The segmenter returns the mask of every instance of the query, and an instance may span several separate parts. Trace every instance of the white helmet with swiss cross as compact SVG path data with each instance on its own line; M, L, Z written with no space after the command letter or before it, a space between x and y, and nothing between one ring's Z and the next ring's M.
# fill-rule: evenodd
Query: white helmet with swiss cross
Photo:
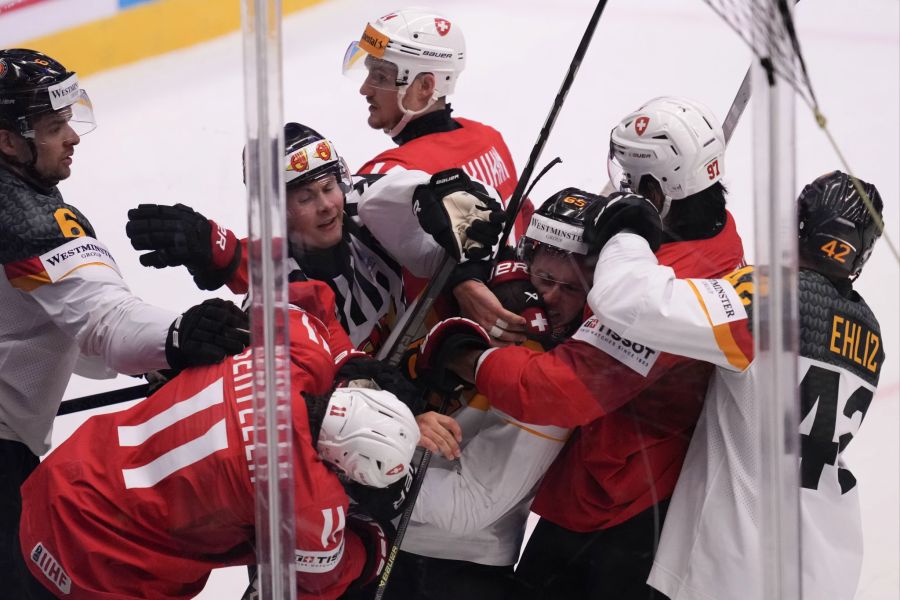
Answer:
M459 75L465 67L465 41L459 24L437 13L431 9L413 7L392 12L367 25L359 41L352 42L346 51L343 63L343 70L346 75L358 75L374 87L385 89L397 89L399 106L404 113L403 124L424 111L440 98L452 93ZM432 73L435 79L434 94L425 109L413 112L405 108L402 102L406 87L419 75L424 73ZM402 127L388 133L395 136Z
M711 111L701 103L681 97L659 97L651 100L624 118L611 132L608 167L611 181L618 189L638 193L645 177L652 177L659 185L667 200L678 200L705 190L720 180L724 173L725 138L721 125Z

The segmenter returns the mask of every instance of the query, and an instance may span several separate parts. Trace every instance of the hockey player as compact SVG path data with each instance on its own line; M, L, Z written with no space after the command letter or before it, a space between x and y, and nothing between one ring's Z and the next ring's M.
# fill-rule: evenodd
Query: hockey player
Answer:
M707 363L663 352L631 339L596 316L590 316L569 340L542 354L518 347L463 352L447 366L474 383L490 400L493 407L525 422L578 428L544 478L531 509L541 517L516 568L520 598L578 598L599 597L641 599L660 597L646 584L662 523L699 413L712 369ZM716 277L730 272L743 263L743 249L732 218L725 208L725 189L719 180L724 172L724 135L713 114L699 103L680 98L656 98L623 119L611 133L611 154L619 172L615 182L633 187L669 206L656 258L682 277ZM549 226L547 232L572 237L579 233Z
M28 49L0 49L0 304L4 308L0 317L0 573L4 573L4 594L16 598L27 597L14 575L20 556L15 538L21 504L18 488L48 449L52 424L72 372L96 378L114 377L115 373L138 374L154 369L212 363L243 349L247 341L245 318L233 304L215 300L190 309L183 316L145 303L131 293L107 247L97 239L91 223L78 209L64 201L56 185L71 174L72 156L81 136L96 127L90 101L74 73L49 56Z
M422 236L415 248L404 254L403 265L418 275L431 276L447 250L461 261L484 259L500 234L503 216L493 192L462 174L445 185L432 184L430 175L419 171L400 172L385 176L353 177L332 142L304 124L288 123L285 127L285 179L287 187L287 219L290 280L316 279L327 282L336 296L340 321L356 348L371 353L377 351L405 307L400 264L357 216L357 204L363 194L377 197L387 195L402 203L416 231L424 227L412 212L414 199L420 207L420 219L434 237ZM184 264L200 288L211 290L226 284L237 294L248 292L246 240L239 242L232 232L183 205L169 206L146 204L129 211L126 232L136 250L152 250L140 257L142 264L159 268ZM387 237L400 238L404 230L392 226Z
M437 600L465 597L505 600L512 591L513 567L517 562L531 503L541 478L562 449L569 434L569 428L522 422L490 407L490 398L478 393L452 415L461 429L461 452L455 456L433 457L418 497L389 584L387 598ZM582 322L593 261L584 255L586 246L568 237L548 234L548 225L573 231L580 226L587 207L602 198L571 187L552 195L534 215L532 223L521 240L521 261L499 261L490 286L507 308L525 317L531 334L526 346L540 353L569 337ZM460 382L455 376L445 381L430 379L434 365L450 360L462 347L444 341L469 330L470 322L455 317L432 329L417 358L416 369L434 388L455 389ZM490 347L491 340L486 334L479 339L459 338L465 346ZM441 423L427 429L421 421L433 413L418 417L423 438L441 427Z
M766 375L754 367L752 333L753 267L746 267L718 280L685 280L658 263L644 237L653 237L659 220L652 205L641 197L629 196L614 200L597 215L592 230L602 251L589 301L599 317L632 339L717 365L673 498L649 583L673 600L741 597L750 600L763 600L760 558L764 550L755 515L761 510L755 380ZM804 599L851 600L857 590L863 550L857 483L841 454L857 433L875 392L885 355L877 319L852 284L861 271L881 231L847 174L834 170L804 187L798 199L800 343L799 367L801 418L800 502L802 595ZM881 217L882 198L873 185L859 181Z
M25 505L21 528L22 545L30 572L57 597L76 600L165 598L187 600L201 591L212 568L251 563L254 559L253 414L251 403L252 354L249 350L220 364L186 370L140 404L126 411L92 417L38 467L22 488ZM367 486L384 487L406 476L419 433L410 411L389 392L359 388L332 388L336 365L332 352L350 345L335 318L333 293L322 281L291 284L289 317L296 527L296 577L298 598L331 599L374 578L386 559L387 532L376 520L348 512L348 500L333 469Z
M368 125L383 130L397 145L366 162L358 173L383 173L396 169L413 169L434 173L452 168L463 168L469 176L497 189L505 207L517 184L517 174L510 152L500 133L491 127L472 120L452 117L448 100L465 65L465 41L460 23L428 8L404 8L385 15L367 24L359 41L351 43L344 57L344 73L363 80L359 91L368 104ZM525 324L519 316L504 309L484 284L491 273L470 265L456 270L451 278L452 283L463 282L452 290L463 314L498 334L493 337L504 342L522 342ZM512 240L526 229L533 208L527 199L514 227ZM424 285L424 280L407 277L407 298L415 297Z

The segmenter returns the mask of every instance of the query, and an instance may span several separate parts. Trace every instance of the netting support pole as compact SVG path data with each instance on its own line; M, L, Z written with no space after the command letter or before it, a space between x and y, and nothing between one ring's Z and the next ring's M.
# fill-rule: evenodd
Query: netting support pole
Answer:
M250 271L252 366L252 437L253 459L250 466L256 494L256 555L258 564L260 599L265 600L294 600L296 593L294 574L295 525L289 359L287 325L286 232L284 174L281 167L284 148L283 136L281 50L281 0L241 0L246 120L245 178L248 197L248 254ZM248 410L239 412L240 419L251 420ZM240 408L241 396L236 383L236 395Z
M759 518L761 549L763 598L767 600L800 600L800 592L798 384L797 380L798 328L798 264L795 198L795 101L792 89L787 83L774 76L767 61L757 61L753 76L754 128L755 274L754 321L757 422L760 443ZM775 0L751 0L758 4L760 14L768 15L773 21L779 17ZM780 41L774 38L762 41L759 47L775 49ZM773 36L782 29L772 25L759 34Z

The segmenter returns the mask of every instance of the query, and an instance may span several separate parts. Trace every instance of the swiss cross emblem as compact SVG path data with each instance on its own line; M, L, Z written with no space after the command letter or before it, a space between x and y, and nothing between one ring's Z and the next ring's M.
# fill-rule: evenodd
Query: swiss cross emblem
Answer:
M441 18L435 18L435 26L437 31L439 35L444 36L448 33L451 27L451 23L445 19Z
M549 324L547 320L539 313L530 323L531 326L536 329L540 332L544 332Z
M636 119L635 124L635 132L641 137L647 128L649 123L649 118L645 116L641 116Z
M331 151L328 145L325 141L322 141L317 144L315 151L317 156L322 160L326 161L331 159Z

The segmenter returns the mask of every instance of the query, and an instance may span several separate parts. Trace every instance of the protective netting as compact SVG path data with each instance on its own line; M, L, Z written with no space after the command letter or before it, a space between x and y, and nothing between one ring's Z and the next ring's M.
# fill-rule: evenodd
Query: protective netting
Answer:
M818 104L807 72L794 27L788 0L704 0L750 47L772 76L776 74L795 89L795 90L816 113Z
M790 0L704 0L748 45L769 73L770 85L776 75L790 85L809 107L817 123L828 139L848 174L854 175L827 126L827 121L820 109L806 66L795 29ZM884 240L891 250L896 260L900 263L900 255L896 246L884 230L884 222L872 205L870 199L854 176L854 184L872 216L882 232Z

